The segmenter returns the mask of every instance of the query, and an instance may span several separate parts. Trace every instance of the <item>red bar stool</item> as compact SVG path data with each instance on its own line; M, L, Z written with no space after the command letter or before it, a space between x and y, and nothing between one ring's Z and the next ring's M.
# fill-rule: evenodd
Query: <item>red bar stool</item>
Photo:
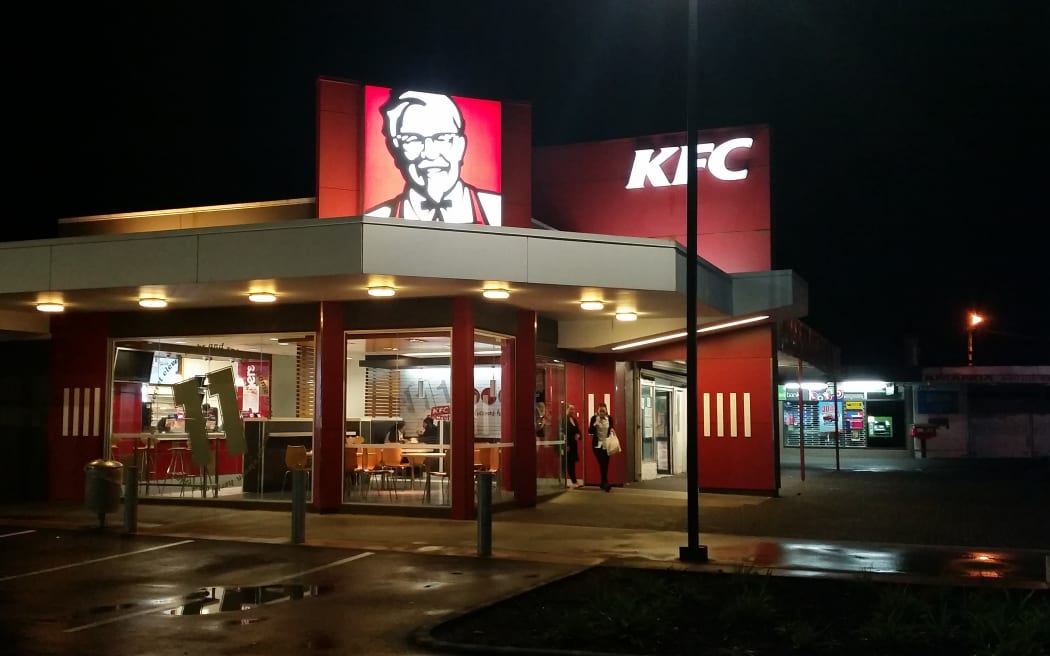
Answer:
M169 449L171 457L170 463L167 469L167 479L176 479L180 481L180 496L184 495L186 483L193 475L188 469L187 464L187 458L190 450L188 444L184 442L180 445L174 444Z
M140 439L140 444L135 447L135 464L139 472L139 483L145 485L145 495L149 494L150 480L156 477L155 465L156 467L157 438L153 437L144 437Z

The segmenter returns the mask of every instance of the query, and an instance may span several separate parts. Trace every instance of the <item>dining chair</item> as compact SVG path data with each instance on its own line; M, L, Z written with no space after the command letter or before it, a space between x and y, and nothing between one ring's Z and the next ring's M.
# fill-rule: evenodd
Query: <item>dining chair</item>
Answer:
M364 474L364 468L361 461L362 453L358 447L354 446L344 446L344 498L348 498L352 496L354 492L360 489L360 484ZM356 444L348 438L346 444Z
M395 469L384 462L385 454L388 450L384 448L365 449L365 463L363 471L365 475L365 480L363 484L365 498L376 482L380 493L385 489L392 498L396 495L396 490L390 481Z
M404 481L407 475L412 466L403 455L403 449L400 447L385 449L383 453L384 464L391 470L395 487L397 483L397 477L399 474Z
M305 470L309 488L309 482L311 471L311 453L307 450L306 446L300 445L290 445L286 447L285 458L286 470L282 484L282 492L285 489L289 476L293 470Z

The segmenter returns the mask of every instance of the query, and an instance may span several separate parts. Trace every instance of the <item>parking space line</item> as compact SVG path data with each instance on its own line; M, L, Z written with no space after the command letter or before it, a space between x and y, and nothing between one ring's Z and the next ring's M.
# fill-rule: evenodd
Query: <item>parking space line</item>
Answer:
M284 581L309 574L326 569L337 566L369 556L374 555L374 552L362 552L362 553L328 564L268 581L267 583L274 583Z
M37 532L34 530L26 530L5 534L0 535L0 538L5 538L33 533Z
M166 612L185 604L181 603L174 605L166 605L162 607L154 607L91 623L65 629L64 633L71 633L149 614ZM363 552L353 556L328 564L275 579L271 579L267 583L275 583L298 577L337 566L366 557L374 555L374 552Z
M182 545L193 542L193 540L183 540L178 542L161 545L139 550L88 560L30 572L2 577L0 577L0 582L68 569L81 566L154 551Z

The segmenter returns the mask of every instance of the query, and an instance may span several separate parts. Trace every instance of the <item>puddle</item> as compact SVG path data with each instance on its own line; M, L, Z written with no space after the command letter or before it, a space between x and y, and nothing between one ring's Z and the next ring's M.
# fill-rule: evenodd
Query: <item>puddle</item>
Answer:
M329 590L320 586L307 586L294 584L282 585L274 585L243 587L207 587L185 596L182 605L163 611L168 615L201 615L250 610L263 605L287 601L292 601L319 596Z

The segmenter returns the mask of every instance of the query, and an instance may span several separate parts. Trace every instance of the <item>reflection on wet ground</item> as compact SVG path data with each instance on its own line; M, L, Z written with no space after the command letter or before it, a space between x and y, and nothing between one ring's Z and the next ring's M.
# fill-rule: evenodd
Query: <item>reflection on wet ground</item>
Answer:
M320 596L330 590L326 587L291 584L271 584L273 585L233 587L203 587L185 596L151 599L144 601L93 607L87 610L86 615L96 616L123 611L144 609L135 614L155 612L170 615L201 615L225 612L250 610L263 605ZM258 621L258 618L231 621L234 624L248 624ZM82 614L76 613L74 619Z
M286 601L302 600L307 597L316 597L328 590L317 586L308 586L293 584L243 587L213 587L201 588L195 592L186 596L184 605L163 611L168 615L202 615L226 612L250 610L262 605Z
M764 542L757 545L751 564L757 567L763 567L817 571L850 572L877 574L903 574L934 579L945 577L960 579L1010 579L1014 581L1042 582L1044 572L1044 556L1038 552L978 550L929 547L855 546L830 543L785 541L776 543Z

